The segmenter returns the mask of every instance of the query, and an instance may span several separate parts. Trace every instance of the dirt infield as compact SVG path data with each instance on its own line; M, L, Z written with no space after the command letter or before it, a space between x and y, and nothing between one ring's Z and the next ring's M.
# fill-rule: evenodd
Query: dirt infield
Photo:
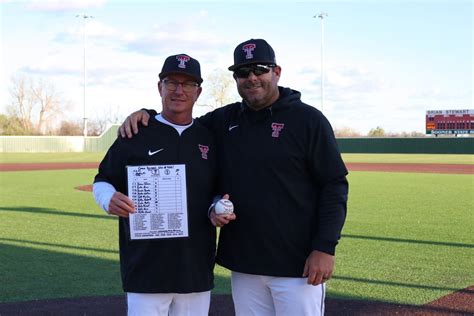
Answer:
M432 164L410 163L397 163L393 164L387 163L346 163L347 168L351 171L368 171L391 172L405 172L428 173L462 174L474 174L474 165L464 164ZM82 163L22 163L18 164L12 163L8 163L0 164L0 171L14 171L51 170L74 169L95 169L99 166L97 162L84 162Z
M381 302L349 300L332 299L330 298L326 299L326 311L325 315L329 316L352 315L350 316L367 315L474 315L474 287L466 289L441 298L426 305L418 306L394 304ZM0 316L20 315L24 316L45 315L126 315L126 305L125 296L119 296L95 297L82 297L78 298L45 300L0 304ZM212 295L209 315L216 316L227 316L235 315L232 299L230 295Z
M341 315L474 315L474 285L421 306L404 305L381 302L333 299L326 299L326 315L332 316ZM0 316L21 315L25 316L36 315L126 315L125 296L93 297L85 297L62 299L42 300L0 304ZM414 164L356 163L346 163L347 167L351 171L407 172L458 174L474 174L474 165L440 164ZM73 169L94 169L98 167L98 163L44 163L0 164L0 171L52 170ZM234 315L234 306L230 295L213 295L211 299L211 306L209 315L218 316ZM80 190L91 191L92 185L84 185L75 188Z

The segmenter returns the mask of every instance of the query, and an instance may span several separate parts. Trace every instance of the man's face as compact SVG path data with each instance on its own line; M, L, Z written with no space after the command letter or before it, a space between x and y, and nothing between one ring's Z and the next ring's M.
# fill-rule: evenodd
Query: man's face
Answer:
M184 114L188 114L192 116L192 109L202 90L193 77L181 74L170 74L165 78L158 82L158 86L159 92L162 98L163 112L169 117L173 115Z
M261 73L257 65L248 65L250 66L241 67L235 70L234 71L234 78L236 81L238 92L248 105L255 110L260 110L272 104L277 100L279 95L278 84L281 72L281 68L278 66L271 67L269 72L265 73ZM249 72L252 68L256 69ZM246 76L247 72L249 76Z

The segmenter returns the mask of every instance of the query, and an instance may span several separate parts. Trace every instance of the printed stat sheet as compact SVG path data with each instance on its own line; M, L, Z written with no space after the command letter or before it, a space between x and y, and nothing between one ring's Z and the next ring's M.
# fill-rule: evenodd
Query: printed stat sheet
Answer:
M128 184L128 196L135 203L136 213L130 215L129 219L130 223L130 227L131 239L152 239L163 238L188 237L188 220L186 192L186 180L185 165L181 164L179 165L158 165L136 166L127 166Z

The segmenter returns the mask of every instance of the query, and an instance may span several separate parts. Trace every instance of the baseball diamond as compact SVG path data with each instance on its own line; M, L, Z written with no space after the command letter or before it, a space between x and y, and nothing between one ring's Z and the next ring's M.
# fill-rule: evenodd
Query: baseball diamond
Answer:
M440 298L427 304L420 306L361 300L353 300L326 298L326 315L389 315L393 314L408 315L474 315L474 285ZM81 297L73 298L40 300L0 304L0 315L61 315L65 314L76 315L106 315L111 314L116 315L125 314L126 309L124 295L114 296ZM406 164L398 163L394 164L382 163L347 163L348 169L352 171L412 172L458 174L474 174L474 165L432 164ZM98 163L25 163L23 164L0 164L0 171L43 170L74 169L96 168ZM211 300L211 306L209 315L234 315L232 299L230 295L214 294ZM87 184L74 188L79 190L90 191L92 185Z

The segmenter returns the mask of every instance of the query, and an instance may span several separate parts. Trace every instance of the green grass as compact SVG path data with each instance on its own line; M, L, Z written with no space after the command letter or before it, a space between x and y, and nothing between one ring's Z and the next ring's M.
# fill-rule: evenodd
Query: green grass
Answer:
M474 201L474 177L470 175L454 175L391 173L352 172L350 176L350 196L348 215L340 245L337 250L337 269L334 280L329 285L329 294L338 297L377 300L408 304L419 304L426 303L456 290L474 285L474 273L472 269L472 263L474 259L474 238L472 234Z
M0 178L0 302L19 301L65 297L100 295L118 295L122 293L118 259L118 228L116 218L106 215L95 203L91 193L75 190L74 187L91 183L96 170L78 170L2 172ZM229 293L230 283L228 271L220 267L216 271L216 293Z
M90 193L74 190L75 186L91 183L95 170L70 170L66 171L0 172L1 185L0 202L0 278L2 285L0 289L0 301L9 301L28 300L61 297L116 294L121 292L119 280L117 233L116 219L107 216L96 206Z
M434 163L457 164L474 164L474 155L454 155L432 154L351 154L345 153L347 154L342 154L344 161L348 163L356 162L379 163Z
M333 279L328 284L328 297L386 301L407 304L423 304L447 294L474 284L474 274L471 267L474 259L474 238L472 234L474 201L474 175L350 172L350 195L348 215L342 238L337 250L336 271ZM5 172L0 173L0 302L6 302L53 298L98 295L120 295L121 291L118 257L117 223L115 218L106 216L93 200L91 193L74 190L75 186L91 183L96 170L78 170ZM216 293L230 293L229 271L221 267L216 267Z

